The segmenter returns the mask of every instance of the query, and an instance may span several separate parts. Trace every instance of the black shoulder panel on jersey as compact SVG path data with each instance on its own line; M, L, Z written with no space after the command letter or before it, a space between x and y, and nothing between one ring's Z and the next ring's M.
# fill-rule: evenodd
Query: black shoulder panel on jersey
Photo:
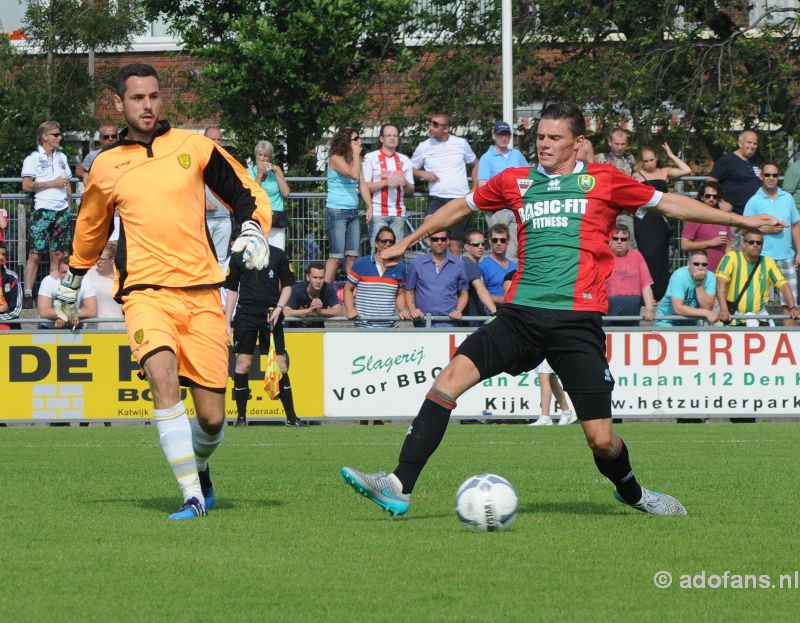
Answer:
M241 181L233 167L215 147L204 170L204 182L212 190L226 203L233 209L236 220L240 223L252 218L252 215L256 208L256 202L251 192Z

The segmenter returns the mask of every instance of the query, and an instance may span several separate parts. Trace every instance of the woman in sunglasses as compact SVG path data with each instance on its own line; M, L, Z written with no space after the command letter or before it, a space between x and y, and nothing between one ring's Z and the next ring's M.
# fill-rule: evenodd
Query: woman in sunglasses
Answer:
M714 272L722 258L732 247L732 227L724 225L713 225L690 222L685 222L681 237L681 250L688 252L699 250L705 251L708 255L709 271ZM696 198L708 206L726 211L730 211L730 205L726 203L721 205L721 189L718 183L713 181L706 181L700 188ZM725 206L729 210L724 210Z

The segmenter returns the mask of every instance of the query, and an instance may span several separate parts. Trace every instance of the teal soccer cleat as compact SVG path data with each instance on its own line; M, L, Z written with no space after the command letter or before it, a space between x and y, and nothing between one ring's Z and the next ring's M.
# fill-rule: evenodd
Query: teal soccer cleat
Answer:
M207 515L205 506L195 497L192 497L185 501L179 510L169 515L169 520L178 520L193 519Z
M407 512L411 499L411 494L404 494L384 472L372 474L366 474L348 467L343 467L340 472L345 482L362 495L379 505L392 517L401 516Z

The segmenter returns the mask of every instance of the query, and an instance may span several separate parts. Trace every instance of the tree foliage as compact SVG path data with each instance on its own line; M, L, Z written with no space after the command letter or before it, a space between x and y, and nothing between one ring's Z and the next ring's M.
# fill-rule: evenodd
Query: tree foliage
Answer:
M584 106L605 130L624 122L633 127L641 142L650 141L655 129L682 144L693 142L715 158L735 141L731 130L757 126L776 139L766 150L785 148L787 134L795 130L798 122L797 39L795 31L797 10L770 9L753 27L748 24L750 0L733 0L722 4L711 0L548 0L514 0L514 31L515 103L519 105L565 99L573 100ZM494 2L429 0L421 17L431 33L425 51L449 51L449 62L436 67L417 83L429 106L450 108L470 119L496 118L500 113L500 13ZM484 101L474 102L469 95L480 88ZM449 85L451 90L437 89L437 85Z
M237 148L249 152L258 139L285 139L290 164L297 165L330 127L359 124L366 114L366 101L371 79L378 71L389 71L408 62L400 44L400 30L412 0L398 0L389 5L381 0L210 0L203 1L143 0L152 17L165 17L191 54L205 63L189 86L197 98L193 104L194 118L219 114L221 124L234 135Z
M89 73L87 63L88 50L103 51L128 46L132 37L144 27L144 15L135 0L96 0L90 3L79 0L50 0L29 3L24 19L25 49L13 47L7 38L0 38L0 76L3 81L0 98L0 169L8 176L18 175L22 159L35 145L36 128L43 120L56 119L65 131L90 131L98 126L90 111L90 105L103 85L102 76L92 77Z

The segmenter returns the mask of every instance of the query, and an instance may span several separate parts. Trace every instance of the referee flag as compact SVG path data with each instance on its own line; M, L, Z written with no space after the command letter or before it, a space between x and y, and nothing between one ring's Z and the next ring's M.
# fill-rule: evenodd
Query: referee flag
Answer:
M279 397L280 389L279 385L282 374L279 365L273 335L270 331L270 345L267 357L264 381L265 391L273 401Z

